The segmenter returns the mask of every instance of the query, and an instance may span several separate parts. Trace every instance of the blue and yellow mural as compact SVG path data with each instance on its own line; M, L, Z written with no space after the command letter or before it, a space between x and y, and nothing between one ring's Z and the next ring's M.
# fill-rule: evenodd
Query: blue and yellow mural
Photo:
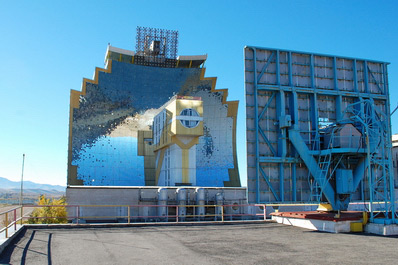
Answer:
M168 100L176 95L199 97L203 99L203 134L199 139L196 149L196 185L213 187L222 186L240 186L236 156L236 121L238 101L226 101L227 89L215 90L216 78L204 78L205 68L201 67L205 60L195 56L180 57L174 60L168 59L167 66L138 63L143 60L133 53L109 46L107 52L106 69L97 68L93 80L83 79L82 91L71 90L68 160L68 185L131 186L155 185L155 156L151 154L138 154L138 131L150 131L154 117ZM149 146L151 142L143 142Z

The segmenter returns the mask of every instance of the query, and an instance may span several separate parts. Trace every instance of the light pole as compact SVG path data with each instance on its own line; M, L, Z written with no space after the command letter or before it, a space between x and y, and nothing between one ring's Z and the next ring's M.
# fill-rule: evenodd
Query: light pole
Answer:
M21 181L21 186L20 195L19 204L22 205L23 205L23 182L24 166L25 154L23 154L22 170Z

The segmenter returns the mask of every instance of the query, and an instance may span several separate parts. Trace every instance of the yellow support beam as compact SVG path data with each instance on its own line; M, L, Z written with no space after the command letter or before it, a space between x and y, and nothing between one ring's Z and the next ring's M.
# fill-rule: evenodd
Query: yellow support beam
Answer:
M368 214L365 210L363 213L362 211L363 215L362 224L365 225L368 223Z
M182 153L182 183L189 183L189 149L181 149Z

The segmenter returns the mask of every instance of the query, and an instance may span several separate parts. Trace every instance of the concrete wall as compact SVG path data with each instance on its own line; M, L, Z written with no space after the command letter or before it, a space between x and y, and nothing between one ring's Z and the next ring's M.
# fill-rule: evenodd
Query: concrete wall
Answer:
M67 205L79 205L80 209L79 216L88 220L125 219L128 214L127 206L130 205L130 215L134 221L158 219L159 207L153 207L153 205L159 205L158 196L158 191L159 187L104 187L70 186L66 188ZM204 205L220 205L216 198L217 194L221 194L223 199L221 203L224 205L231 205L223 207L225 214L247 214L255 212L261 212L260 207L234 206L235 205L247 205L246 188L217 188L205 187L205 198ZM187 194L187 199L184 204L187 205L196 205L200 203L195 200L197 195L195 191L198 187L164 187L167 191L167 201L164 205L184 205L177 201L177 189L182 188L186 190ZM76 207L70 207L68 210L69 217L77 217ZM206 214L215 214L218 207L206 207ZM195 207L186 207L186 215L194 214ZM168 215L175 215L175 207L168 207ZM94 205L119 205L116 207L91 207Z

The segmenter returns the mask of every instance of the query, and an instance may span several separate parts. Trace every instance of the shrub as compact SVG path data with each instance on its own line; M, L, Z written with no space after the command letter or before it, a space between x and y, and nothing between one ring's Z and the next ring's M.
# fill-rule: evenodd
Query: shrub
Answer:
M31 215L31 218L27 219L29 224L46 224L63 223L67 223L67 214L66 207L51 207L51 205L57 206L62 205L66 205L66 199L64 196L59 199L50 198L46 198L45 195L41 195L38 200L37 205L42 205L45 207L39 207L34 210Z

